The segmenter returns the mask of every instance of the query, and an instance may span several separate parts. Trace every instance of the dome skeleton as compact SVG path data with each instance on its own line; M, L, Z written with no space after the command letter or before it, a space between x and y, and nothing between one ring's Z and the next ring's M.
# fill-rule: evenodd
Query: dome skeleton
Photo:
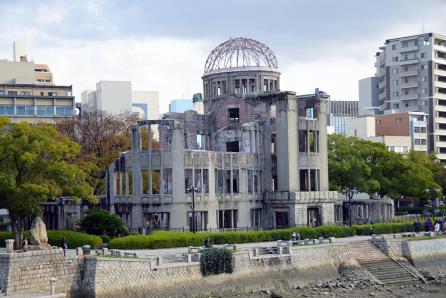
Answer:
M278 65L276 56L270 48L264 44L252 39L244 38L232 38L227 41L217 46L209 55L206 61L205 68L205 73L206 73L216 70L231 68L248 67L265 67L273 69L277 69Z

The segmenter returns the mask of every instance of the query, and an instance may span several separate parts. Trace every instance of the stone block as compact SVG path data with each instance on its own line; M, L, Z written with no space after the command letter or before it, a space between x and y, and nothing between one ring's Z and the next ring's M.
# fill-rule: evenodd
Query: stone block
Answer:
M12 239L7 239L6 241L5 239L6 248L6 252L9 253L13 252L14 248L14 240Z

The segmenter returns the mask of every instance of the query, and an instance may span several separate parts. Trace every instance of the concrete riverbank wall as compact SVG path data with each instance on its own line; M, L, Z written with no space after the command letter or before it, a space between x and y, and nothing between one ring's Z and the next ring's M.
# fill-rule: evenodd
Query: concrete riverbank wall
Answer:
M0 253L0 291L9 295L42 292L49 293L51 276L56 278L56 293L65 292L70 297L131 297L135 296L166 297L178 297L214 294L224 295L268 288L281 289L289 289L304 286L310 282L328 280L338 277L338 270L341 265L351 259L350 243L332 243L324 244L283 248L282 253L260 254L253 250L234 251L234 273L203 277L200 272L198 258L191 256L187 262L162 262L153 258L125 258L105 256L82 256L76 257L64 256L62 250L40 251L21 253ZM394 239L375 241L376 246L391 256L408 258L416 267L425 270L446 271L445 266L441 265L446 259L446 239L439 239L410 241Z
M380 250L392 257L403 257L409 260L416 268L427 271L440 272L446 272L446 238L429 239L425 240L399 239L377 239L373 241L376 246L380 248Z

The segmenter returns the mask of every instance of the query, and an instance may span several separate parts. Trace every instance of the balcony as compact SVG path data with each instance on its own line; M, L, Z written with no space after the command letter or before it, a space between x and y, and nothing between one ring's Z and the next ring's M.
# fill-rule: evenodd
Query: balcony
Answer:
M436 117L435 120L436 123L446 124L446 118L440 117Z
M419 71L417 70L413 70L411 71L401 72L400 76L403 77L415 76L419 75Z
M408 100L414 100L418 99L418 95L416 94L409 94L407 95L402 95L399 99L403 101Z
M446 70L436 69L434 71L434 75L445 76L446 76Z
M415 88L419 87L419 83L417 82L410 82L406 83L401 83L400 86L401 89Z
M419 49L419 47L417 46L408 46L410 47L405 47L400 49L400 53L410 52L414 51L418 51Z
M399 64L401 65L405 65L416 64L420 61L419 60L418 58L412 58L414 59L401 60Z
M446 82L442 81L437 81L439 80L435 81L434 85L436 86L434 87L445 88L446 88Z
M446 52L446 46L442 45L434 44L434 50L445 52Z
M446 94L444 93L435 93L434 97L440 99L446 99Z
M446 106L444 105L439 105L441 104L437 105L436 104L435 109L436 111L445 112L446 112Z

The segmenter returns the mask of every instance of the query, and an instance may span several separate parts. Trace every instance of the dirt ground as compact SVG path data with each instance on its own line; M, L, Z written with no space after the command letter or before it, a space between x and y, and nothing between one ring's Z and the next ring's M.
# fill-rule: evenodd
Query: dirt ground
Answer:
M222 296L231 298L236 297L245 297L254 298L269 297L274 298L309 297L313 298L340 297L349 297L353 298L360 297L399 297L442 298L446 297L446 283L433 283L425 284L421 283L410 285L378 286L372 286L368 288L355 288L351 289L339 288L332 289L310 288L297 289L285 291L263 290L255 292L240 294L233 296Z

